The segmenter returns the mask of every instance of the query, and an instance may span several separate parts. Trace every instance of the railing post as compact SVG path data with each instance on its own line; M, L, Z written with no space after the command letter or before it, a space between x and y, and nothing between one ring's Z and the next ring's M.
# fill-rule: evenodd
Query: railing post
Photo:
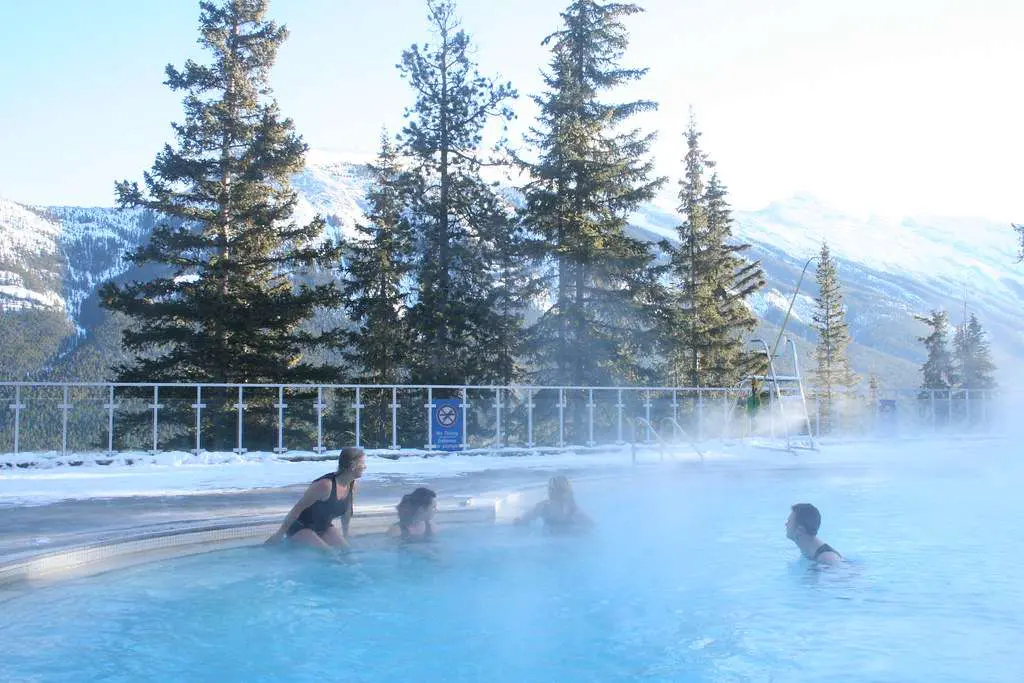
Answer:
M703 396L702 391L699 387L697 390L697 411L698 415L697 436L698 441L703 441Z
M361 388L357 386L355 390L355 402L353 406L355 410L355 446L360 449L361 446L361 410L364 406L361 402Z
M622 434L623 420L623 411L624 405L622 401L622 389L617 389L617 402L616 406L617 410L617 444L620 445L624 443Z
M244 412L247 407L244 401L243 385L238 386L237 402L233 406L237 412L237 447L232 451L240 455L246 453L247 449L244 446Z
M677 393L677 389L672 389L672 400L671 404L672 412L672 417L673 421L678 423L678 408Z
M723 390L723 438L728 438L730 434L730 403L728 390Z
M14 403L9 406L14 412L15 417L14 422L14 454L17 455L20 451L20 417L21 411L24 406L21 402L21 389L20 385L15 385L15 396Z
M108 449L106 454L108 457L114 455L113 445L114 435L114 411L115 407L114 398L115 387L112 383L109 387L108 403L105 407L108 411Z
M645 444L649 444L651 436L651 412L650 389L646 389L644 396L645 420L646 420L645 433Z
M427 438L427 442L425 446L425 450L432 450L433 446L432 441L432 411L434 407L432 392L432 386L428 386L427 391L428 395L427 402L424 407L426 408Z
M314 451L318 454L323 454L326 450L323 444L323 411L326 406L323 400L323 386L318 385L317 390L317 399L314 405L317 416L317 445Z
M468 398L468 392L466 386L461 389L462 397L462 449L466 450L468 446L468 431L467 410L469 405Z
M965 389L964 392L965 414L966 425L969 430L971 426L971 408L970 389Z
M564 397L564 388L559 386L559 397L558 401L559 417L559 448L564 447L564 410L565 406Z
M398 408L397 397L397 387L392 387L392 401L390 406L392 413L392 441L391 443L392 449L398 450L397 431L397 412Z
M274 450L275 453L280 454L287 452L283 442L284 420L284 410L288 407L284 400L284 385L278 385L278 402L274 406L278 411L277 427L278 435L278 445Z
M593 390L591 387L588 391L588 401L587 405L588 411L588 437L587 446L592 447L596 445L594 438L594 410L596 406L593 395Z
M202 454L201 441L201 415L202 409L206 407L201 398L201 392L202 384L196 386L197 393L196 396L196 402L192 406L196 412L196 446L193 452L197 457Z
M495 437L495 448L502 448L501 414L501 388L496 386L495 391L496 428Z
M931 417L933 432L937 432L937 424L936 405L935 390L930 388L930 395Z
M63 384L63 401L61 406L62 412L62 456L67 454L68 421L69 405L69 388L67 384Z
M528 431L526 444L527 448L532 448L535 444L533 440L533 411L534 407L533 398L533 387L527 387L527 405Z
M814 397L815 403L815 437L820 439L821 433L821 407L820 396L816 393Z
M163 406L159 402L159 385L154 385L154 389L153 402L150 407L152 408L153 412L152 435L152 450L149 452L153 455L159 454L158 445L158 412Z

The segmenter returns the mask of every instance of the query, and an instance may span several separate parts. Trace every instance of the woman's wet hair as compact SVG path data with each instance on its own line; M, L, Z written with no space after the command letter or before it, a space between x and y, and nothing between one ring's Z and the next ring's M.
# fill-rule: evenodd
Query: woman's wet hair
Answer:
M341 449L338 460L338 472L345 472L352 469L357 461L361 458L365 456L364 449L350 446Z
M419 487L412 492L403 496L397 507L400 531L403 537L407 537L409 533L409 527L413 522L417 513L422 509L431 506L436 499L436 493L431 489L424 487ZM425 524L425 535L429 536L433 534L432 524L428 520Z

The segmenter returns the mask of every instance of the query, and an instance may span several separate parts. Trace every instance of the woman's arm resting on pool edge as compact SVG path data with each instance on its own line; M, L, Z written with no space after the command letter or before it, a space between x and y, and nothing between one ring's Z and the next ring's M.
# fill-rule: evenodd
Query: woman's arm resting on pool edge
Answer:
M302 497L293 507L286 516L278 530L264 542L267 544L272 544L280 542L284 537L288 529L298 518L304 510L318 500L322 500L330 495L330 482L326 480L320 480L313 483L307 488Z

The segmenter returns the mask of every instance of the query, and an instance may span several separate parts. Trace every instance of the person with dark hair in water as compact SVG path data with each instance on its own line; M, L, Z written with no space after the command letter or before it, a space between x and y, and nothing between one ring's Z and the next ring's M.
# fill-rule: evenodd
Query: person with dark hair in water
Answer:
M593 526L593 522L577 505L570 482L567 477L559 475L551 478L548 484L548 498L539 502L523 516L515 518L514 525L527 525L537 518L541 518L548 529L587 529Z
M340 451L337 471L319 477L310 484L301 498L287 514L279 529L267 540L267 544L279 543L286 536L289 541L323 549L332 548L339 549L348 547L348 527L353 513L355 481L360 478L365 469L365 454L361 448L347 447ZM334 520L341 518L341 532L334 524Z
M841 560L842 556L828 544L820 540L817 536L821 522L821 514L814 505L807 503L798 503L791 506L791 511L786 521L786 535L800 550L803 555L809 559L820 564L833 565Z
M396 508L399 520L389 528L388 534L392 536L399 536L403 539L410 539L415 538L426 539L432 537L434 533L433 518L436 510L437 496L433 490L423 487L418 487L412 492L403 496Z

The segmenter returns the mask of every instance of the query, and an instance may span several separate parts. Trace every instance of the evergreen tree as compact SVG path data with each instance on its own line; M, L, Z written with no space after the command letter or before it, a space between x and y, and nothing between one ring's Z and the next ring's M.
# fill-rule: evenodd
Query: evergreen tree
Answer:
M412 345L408 323L408 281L412 268L413 245L411 228L404 212L406 179L393 145L384 133L376 162L370 166L374 181L367 198L369 205L365 223L356 224L357 238L346 243L345 276L342 288L345 309L354 327L347 334L345 357L353 380L365 384L400 384L408 381ZM367 407L364 434L383 439L390 420L390 393L373 392L362 400Z
M973 312L962 326L958 327L954 335L953 346L953 364L957 387L969 390L991 390L997 386L993 375L995 370L985 333Z
M134 266L149 263L165 265L169 272L148 282L104 286L102 294L105 307L131 315L136 324L124 333L124 346L138 354L159 346L165 353L152 357L137 357L135 366L120 369L121 381L297 382L335 377L331 369L310 367L301 360L303 348L333 340L330 334L316 335L298 329L317 307L339 305L341 296L333 286L295 287L289 276L313 265L330 265L339 253L328 245L317 248L308 245L319 238L324 224L319 218L302 227L290 221L297 200L288 178L302 168L306 147L293 130L291 119L281 119L267 84L268 73L287 30L265 19L267 0L227 0L219 5L201 2L201 44L214 55L210 66L188 61L182 71L168 65L166 82L173 91L184 91L185 123L174 124L178 147L166 145L145 177L147 192L127 180L116 185L120 207L144 207L163 217L146 244L129 257Z
M831 405L837 391L850 388L857 383L857 378L849 366L847 351L850 338L836 262L830 253L827 243L823 242L816 269L816 279L819 291L816 301L816 309L813 315L813 324L819 336L815 352L816 366L812 373L813 381L826 405Z
M576 0L561 14L564 26L544 40L553 53L544 77L546 91L534 98L541 112L527 139L535 151L535 161L521 161L532 179L525 189L524 223L544 247L533 254L542 269L551 298L531 332L529 356L540 381L561 384L590 385L645 381L651 374L645 363L653 354L655 305L662 304L663 292L656 284L649 246L625 234L628 216L643 202L652 198L665 179L651 179L653 163L646 157L655 135L624 127L635 115L656 109L653 101L605 102L602 95L643 77L647 69L626 69L618 64L629 42L623 19L642 11L637 5Z
M662 337L665 342L669 381L675 384L687 383L691 386L729 386L735 383L749 367L752 358L743 352L744 334L756 326L757 319L745 304L745 299L764 285L764 276L759 263L746 261L739 254L749 248L749 244L732 244L732 219L725 188L716 172L705 178L708 169L715 166L701 149L695 118L692 114L686 136L688 149L684 163L685 169L679 192L679 210L685 220L677 228L680 244L677 248L664 240L661 245L670 258L670 276L673 287L666 309L666 325Z
M403 151L411 157L413 182L409 192L412 227L416 236L416 298L409 315L415 341L413 376L416 382L436 384L491 381L508 376L510 368L498 366L495 330L517 329L517 316L510 308L495 308L495 269L487 256L500 247L494 240L496 232L511 237L497 207L493 189L480 178L482 133L491 119L507 120L513 115L505 103L516 95L510 84L497 85L479 74L471 58L470 38L460 27L451 0L427 0L428 16L437 45L413 46L404 52L399 68L416 93L416 103L406 113L408 122L402 133Z
M267 0L224 0L220 3L200 2L200 44L213 55L209 65L188 60L182 70L167 66L167 86L183 94L184 122L173 124L177 144L164 146L145 178L145 191L127 180L116 185L119 206L150 209L159 217L148 243L129 256L133 265L153 264L163 269L151 282L107 283L101 293L104 307L127 314L135 322L124 331L123 344L135 357L132 365L119 367L120 381L159 381L296 383L336 379L336 370L304 361L303 352L339 341L337 331L314 332L302 327L318 307L338 307L341 294L333 284L310 286L295 281L318 266L336 265L341 251L327 242L315 247L325 225L320 217L303 226L291 220L297 199L288 179L303 166L306 148L289 119L282 118L267 83L270 70L287 31L266 18Z
M411 228L404 212L404 180L395 149L385 134L381 140L381 148L375 164L370 167L375 181L367 197L369 205L366 224L356 224L357 238L346 243L346 271L343 285L344 305L349 318L356 328L347 333L348 350L345 355L355 381L370 384L397 384L408 380L408 363L411 347L407 325L408 293L406 289L411 270L413 249Z
M920 398L928 398L933 391L947 391L951 388L954 371L952 359L948 346L948 313L943 310L934 310L927 316L918 315L914 317L928 326L931 331L926 337L918 337L927 350L927 359L921 368L922 380Z
M1024 224L1018 225L1013 223L1012 227L1017 233L1020 244L1018 255L1018 262L1024 261Z

